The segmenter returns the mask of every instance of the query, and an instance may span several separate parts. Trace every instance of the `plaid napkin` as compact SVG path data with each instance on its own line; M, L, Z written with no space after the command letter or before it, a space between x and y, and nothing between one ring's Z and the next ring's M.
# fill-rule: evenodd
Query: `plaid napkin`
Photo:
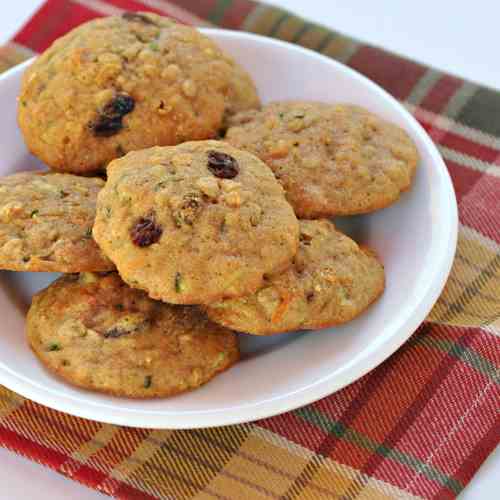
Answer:
M251 31L301 44L348 64L388 90L411 111L437 143L449 169L458 197L460 220L458 251L446 289L424 324L400 350L365 377L329 397L298 410L250 424L204 430L182 431L134 429L79 419L38 405L0 387L0 444L104 493L126 499L168 498L173 499L321 499L455 498L499 442L500 288L500 94L355 41L298 18L282 10L246 0L71 0L48 0L0 55L1 70L24 59L30 51L42 51L56 38L77 25L96 16L121 13L123 9L155 11L194 25L215 25Z

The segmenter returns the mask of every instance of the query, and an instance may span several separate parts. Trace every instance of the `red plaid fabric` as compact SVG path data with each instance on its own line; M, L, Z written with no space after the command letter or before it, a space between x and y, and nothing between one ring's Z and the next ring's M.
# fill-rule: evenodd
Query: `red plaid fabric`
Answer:
M500 369L500 94L347 38L279 9L246 0L48 0L0 54L0 69L21 61L30 50L39 52L70 29L96 16L117 14L125 10L151 10L186 23L246 30L298 43L348 64L388 90L414 114L441 150L454 184L459 204L460 230L457 255L446 289L426 321L399 351L369 374L339 392L304 408L251 424L194 431L159 431L106 425L58 413L0 387L0 444L85 484L117 498L138 499L167 498L183 499L234 498L324 499L453 498L464 488L477 469L499 442Z

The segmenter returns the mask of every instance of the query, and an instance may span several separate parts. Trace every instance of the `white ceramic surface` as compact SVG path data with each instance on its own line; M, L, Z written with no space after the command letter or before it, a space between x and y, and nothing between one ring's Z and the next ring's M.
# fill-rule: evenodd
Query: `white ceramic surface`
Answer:
M360 377L389 356L407 339L426 315L439 295L450 269L456 245L457 223L456 203L450 179L439 153L417 122L391 97L371 82L346 67L305 49L253 35L217 30L205 30L253 74L264 101L293 98L355 103L366 107L405 128L418 146L421 160L413 189L391 208L368 216L338 219L336 223L359 241L374 247L384 261L387 275L387 287L383 297L360 318L344 326L306 334L298 333L266 339L241 335L244 357L238 365L200 389L175 398L153 401L134 401L95 394L71 387L46 372L29 350L23 333L25 312L32 292L49 283L53 277L47 274L0 272L0 383L31 399L51 407L83 417L125 425L159 428L189 428L222 425L258 419L295 408L328 395ZM3 154L0 174L40 166L38 162L28 155L16 124L15 100L22 71L27 66L21 65L0 77L0 99L2 114L0 121L0 150Z

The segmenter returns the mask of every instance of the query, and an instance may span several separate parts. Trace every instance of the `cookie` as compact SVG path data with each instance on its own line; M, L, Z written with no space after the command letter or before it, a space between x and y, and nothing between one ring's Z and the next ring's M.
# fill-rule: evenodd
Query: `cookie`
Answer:
M260 99L254 82L250 76L241 66L234 64L231 74L229 90L226 100L226 104L224 118L222 126L224 130L228 127L230 118L238 113L246 111L260 109L261 105Z
M0 269L22 271L70 272L91 271L104 271L114 269L112 262L106 258L92 238L92 228L95 217L97 194L105 184L101 178L86 178L69 174L30 172L23 172L0 178Z
M236 297L252 293L261 286L264 274L284 269L290 264L298 245L298 222L280 186L269 169L255 156L218 141L186 142L174 147L158 147L129 153L109 164L107 184L98 197L94 237L104 252L116 265L122 278L131 286L146 290L152 298L179 304L202 304L229 297Z
M122 15L92 20L78 27L59 39L28 68L23 78L18 110L18 121L29 149L53 169L76 173L88 173L103 169L109 161L130 151L157 145L173 145L184 141L215 137L220 128L227 108L241 108L240 102L247 101L251 86L243 83L248 75L210 39L195 29L151 13L126 13Z
M336 230L332 223L325 219L313 221L300 220L300 245L292 267L283 273L273 275L267 278L262 289L256 293L243 298L221 301L206 307L210 319L232 329L258 335L268 335L302 329L306 330L323 328L347 322L359 315L373 302L377 299L384 289L384 271L382 265L370 250L360 247L352 240Z
M144 292L128 287L115 272L104 275L84 273L79 275L65 275L34 296L27 318L27 331L31 348L44 365L70 383L84 388L115 395L136 398L169 396L198 387L228 368L238 360L239 356L236 334L209 321L206 316L195 308L184 306L174 306L151 300Z
M243 112L233 117L225 138L231 145L255 154L271 168L285 189L287 198L300 218L313 218L366 213L386 207L398 200L401 193L410 187L418 161L418 154L415 146L405 131L362 108L350 105L336 105L316 102L290 101L270 103L260 111Z

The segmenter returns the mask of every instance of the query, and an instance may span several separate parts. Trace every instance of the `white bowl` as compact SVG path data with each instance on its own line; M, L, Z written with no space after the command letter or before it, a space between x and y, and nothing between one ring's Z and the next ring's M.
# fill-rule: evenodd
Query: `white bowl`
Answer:
M50 282L55 276L43 273L0 273L0 315L2 322L0 337L0 383L20 394L44 405L79 416L110 423L155 428L193 428L240 423L274 415L296 408L328 395L354 381L382 362L405 342L424 319L441 292L450 270L456 246L457 230L457 213L455 196L447 170L436 148L422 128L400 104L379 87L349 68L311 51L271 39L245 33L208 29L203 31L239 60L252 73L264 102L291 98L359 104L402 126L417 144L421 159L413 188L391 207L373 214L337 220L337 224L357 240L374 248L384 262L387 276L387 287L381 299L356 320L343 326L320 331L263 338L241 335L243 357L239 364L200 389L169 399L138 401L102 395L74 388L53 376L43 368L28 347L24 333L25 314L32 293ZM42 165L27 152L16 122L16 97L27 62L0 76L0 145L3 159L0 168L1 175Z

